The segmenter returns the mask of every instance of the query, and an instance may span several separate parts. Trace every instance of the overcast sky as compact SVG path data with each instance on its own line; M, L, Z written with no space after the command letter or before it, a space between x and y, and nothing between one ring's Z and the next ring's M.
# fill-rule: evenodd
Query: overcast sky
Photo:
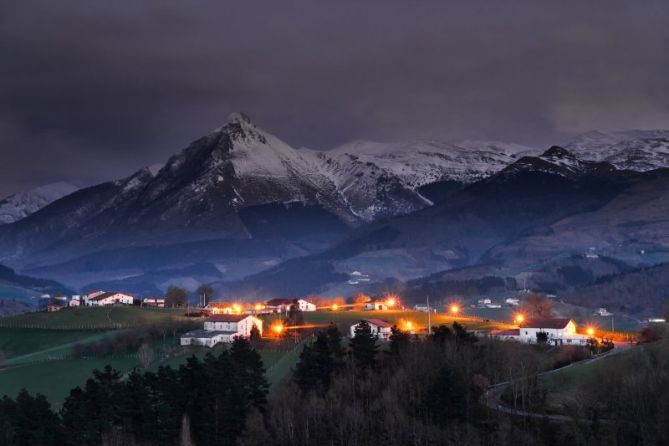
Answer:
M230 112L244 110L257 124L297 147L330 148L352 139L395 140L421 138L496 139L538 146L567 142L572 135L593 129L630 128L669 128L669 1L493 1L363 0L179 1L3 0L0 5L0 195L58 180L89 184L130 174L141 166L163 161L191 141L223 123Z

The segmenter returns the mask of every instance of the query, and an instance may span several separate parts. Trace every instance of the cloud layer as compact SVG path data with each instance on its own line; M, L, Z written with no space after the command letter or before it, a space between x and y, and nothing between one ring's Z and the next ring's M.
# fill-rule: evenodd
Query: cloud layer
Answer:
M498 139L535 145L566 141L573 134L593 129L669 127L669 3L662 1L589 1L585 2L521 1L288 1L144 1L140 2L32 1L13 0L0 6L0 54L4 54L0 74L0 194L56 180L69 180L87 184L128 174L141 166L161 161L203 133L222 124L229 112L244 110L263 127L296 146L328 148L351 139L473 138Z

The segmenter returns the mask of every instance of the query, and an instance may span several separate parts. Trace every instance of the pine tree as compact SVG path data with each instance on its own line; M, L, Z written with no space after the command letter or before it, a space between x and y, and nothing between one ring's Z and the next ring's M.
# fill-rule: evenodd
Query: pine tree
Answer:
M24 388L19 393L16 399L16 413L14 427L14 444L21 446L30 446L34 445L55 446L61 445L63 441L63 434L59 419L56 414L52 411L49 403L43 395L38 394L34 397L29 394Z
M16 404L14 400L5 395L0 401L0 445L10 445L15 444L15 429L17 410Z
M430 335L430 339L437 344L442 345L448 340L453 338L453 332L445 325L441 325L432 328L432 334Z
M261 358L257 351L253 349L249 341L240 337L236 337L233 342L230 351L230 358L240 377L242 385L248 396L249 401L253 406L262 411L267 401L267 395L269 387L265 377L265 369Z
M358 370L362 371L366 371L375 367L376 363L376 357L378 349L377 341L377 337L372 333L371 328L368 322L363 319L356 327L354 333L354 337L350 340L349 344L353 361Z
M432 417L435 424L446 425L452 420L457 419L465 419L467 414L467 394L468 388L464 380L460 374L450 366L446 365L439 370L436 378L428 388L425 394L425 405Z
M328 346L333 357L334 364L336 371L342 368L344 364L345 355L346 353L342 341L343 338L341 333L337 326L333 323L330 323L326 329L326 333L328 342Z
M339 367L337 360L331 348L330 340L326 332L321 331L316 334L316 338L312 345L305 346L300 356L300 360L297 365L293 378L298 387L305 393L312 391L322 394L326 392L330 385L332 376Z
M395 357L399 356L400 352L404 350L411 342L411 338L410 334L400 329L395 325L391 326L390 347L390 354Z

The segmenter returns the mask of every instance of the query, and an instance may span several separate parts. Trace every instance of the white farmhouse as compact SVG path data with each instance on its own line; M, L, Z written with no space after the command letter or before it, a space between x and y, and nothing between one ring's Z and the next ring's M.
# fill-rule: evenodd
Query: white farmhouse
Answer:
M271 310L276 313L287 313L290 309L292 305L296 304L299 310L305 312L309 312L316 311L317 309L316 305L310 302L303 299L273 299L265 303L265 308Z
M253 326L256 326L262 335L262 320L250 315L245 315L219 314L211 317L204 322L204 330L199 330L187 333L181 336L180 342L182 346L198 345L203 346L212 347L219 343L231 343L237 337L249 338Z
M364 310L369 311L380 311L387 310L390 308L389 307L386 300L373 300L375 301L368 302L364 304Z
M520 341L524 343L537 343L537 333L546 333L549 344L558 345L586 345L590 337L585 335L578 334L576 324L572 319L562 318L536 318L527 320L520 325L519 334Z
M96 297L106 293L102 290L96 290L87 293L82 296L81 297L81 304L84 305L88 306L89 304L89 300Z
M376 335L377 338L381 340L387 341L392 333L391 329L392 325L385 321L378 319L366 319L365 321L370 325L372 334ZM350 336L351 338L355 337L355 331L359 324L360 323L350 326Z
M105 306L117 304L132 305L135 299L134 296L128 294L117 292L113 292L109 293L102 293L88 299L86 303L89 306Z

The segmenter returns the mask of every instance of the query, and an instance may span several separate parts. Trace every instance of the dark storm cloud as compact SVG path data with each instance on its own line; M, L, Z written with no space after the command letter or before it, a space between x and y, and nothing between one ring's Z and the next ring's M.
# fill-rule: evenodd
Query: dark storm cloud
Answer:
M596 128L642 128L669 127L669 8L666 2L600 1L569 2L515 1L300 1L157 1L153 2L11 1L0 5L0 145L1 157L0 194L59 179L88 183L127 175L140 166L163 160L190 141L222 123L231 111L245 110L263 127L294 145L327 148L354 138L388 140L424 137L498 139L538 145L564 141L574 134Z

